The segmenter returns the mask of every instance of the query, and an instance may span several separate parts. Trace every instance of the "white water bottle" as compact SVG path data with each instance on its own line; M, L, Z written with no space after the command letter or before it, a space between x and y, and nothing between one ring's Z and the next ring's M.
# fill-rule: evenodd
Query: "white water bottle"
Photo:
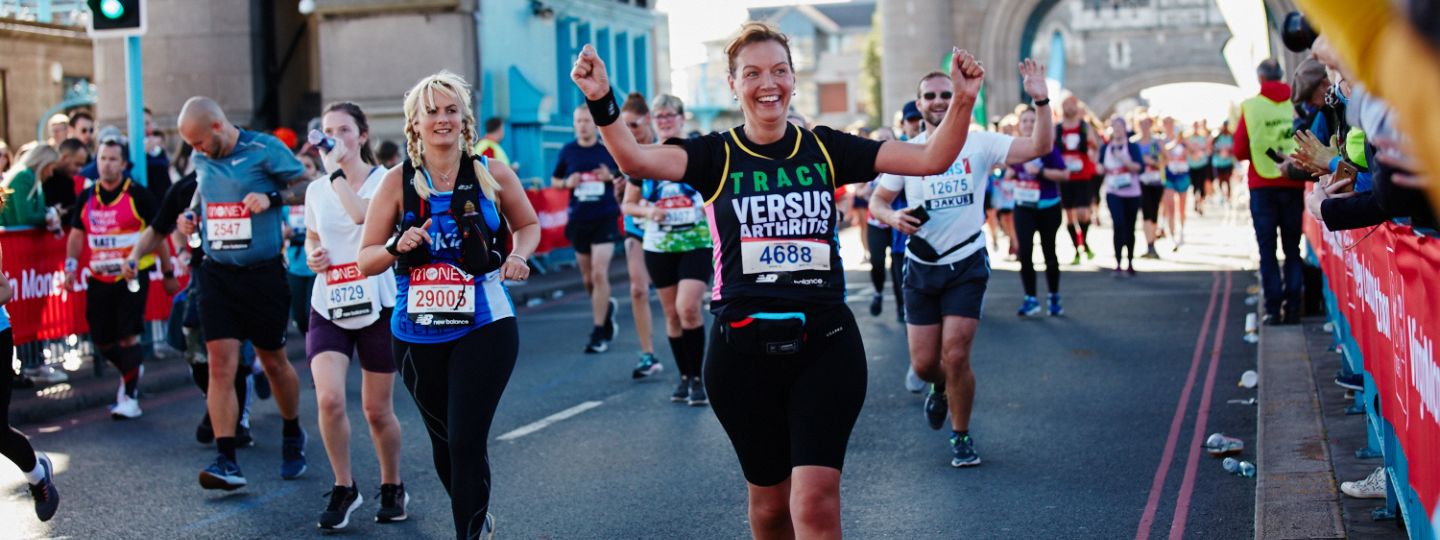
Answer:
M198 223L196 223L197 229L189 235L187 242L188 246L192 249L198 249L201 245L201 237L198 231ZM196 216L194 210L187 210L184 215L188 219L192 221L196 221Z
M126 279L126 284L127 288L130 293L139 293L141 286L139 280L142 277L137 274L135 277ZM132 271L133 272L137 271L138 263L134 261L126 261Z

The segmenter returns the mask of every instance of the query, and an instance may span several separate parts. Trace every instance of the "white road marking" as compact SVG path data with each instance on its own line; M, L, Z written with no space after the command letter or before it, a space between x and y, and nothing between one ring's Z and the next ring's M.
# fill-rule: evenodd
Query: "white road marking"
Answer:
M603 405L603 401L587 401L554 414L506 433L499 436L497 440L504 441L513 440L539 431L557 422L573 417L586 411Z

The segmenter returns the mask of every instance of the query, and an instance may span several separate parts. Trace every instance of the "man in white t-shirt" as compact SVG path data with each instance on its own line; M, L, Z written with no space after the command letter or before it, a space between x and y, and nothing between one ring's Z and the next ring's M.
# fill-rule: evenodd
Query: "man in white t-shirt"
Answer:
M952 429L950 440L954 468L980 464L968 431L976 383L970 364L970 348L980 320L990 269L982 231L985 220L984 198L991 169L997 166L1027 162L1052 151L1054 133L1043 65L1027 59L1020 67L1026 93L1033 97L1039 113L1032 138L1017 138L990 132L971 132L955 162L944 174L923 177L881 176L869 207L876 218L911 236L906 247L906 263L903 286L912 370L924 381L932 383L924 406L931 429L940 429L949 413ZM949 77L936 71L920 79L917 102L931 133L944 117L955 90ZM902 188L912 208L892 211L891 204ZM923 133L912 142L923 143L927 136ZM947 399L947 390L954 391L955 399Z

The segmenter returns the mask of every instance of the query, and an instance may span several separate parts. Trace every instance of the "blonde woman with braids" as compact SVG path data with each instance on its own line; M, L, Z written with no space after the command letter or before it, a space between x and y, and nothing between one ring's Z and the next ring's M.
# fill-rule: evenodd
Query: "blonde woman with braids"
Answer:
M397 297L391 320L394 362L423 417L431 440L436 471L450 496L457 538L493 537L495 519L489 514L490 480L487 440L494 414L515 364L518 351L518 332L511 300L502 281L528 279L528 260L541 236L537 218L512 168L467 153L477 139L469 85L456 74L445 71L421 79L406 95L404 104L408 159L386 173L368 208L358 261L362 273L375 276L394 266L396 273Z

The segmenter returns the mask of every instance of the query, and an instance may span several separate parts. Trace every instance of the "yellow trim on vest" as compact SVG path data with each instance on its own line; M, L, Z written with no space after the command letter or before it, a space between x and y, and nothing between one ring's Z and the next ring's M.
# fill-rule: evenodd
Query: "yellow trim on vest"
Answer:
M727 180L731 154L728 142L724 142L724 137L722 137L723 147L725 151L726 158L719 184L714 194L707 199L704 203L705 206L710 206L712 202L716 200L723 191ZM731 134L733 137L733 130Z
M828 180L833 188L838 186L835 180L836 171L833 165L833 162L826 147L814 133L810 131L810 133L815 139L819 147L827 161L827 165L829 168L829 176Z
M773 161L774 159L752 151L741 142L739 137L735 133L732 127L728 132L739 148L746 153L759 158ZM797 155L801 145L801 140L806 130L802 130L797 127L797 139L795 145L790 155L785 158L786 160L794 158Z

